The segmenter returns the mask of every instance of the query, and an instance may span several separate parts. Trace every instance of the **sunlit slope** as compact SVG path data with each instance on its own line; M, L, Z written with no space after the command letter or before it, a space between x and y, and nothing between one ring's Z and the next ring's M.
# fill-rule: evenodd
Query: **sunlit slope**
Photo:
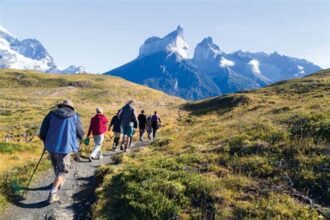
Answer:
M129 99L134 99L137 112L144 108L147 114L151 114L154 110L158 111L168 126L174 123L177 112L177 105L183 103L181 99L169 96L161 92L114 77L98 75L62 75L48 74L29 71L0 69L0 173L0 212L8 202L7 201L16 198L11 188L13 182L24 183L41 153L43 146L41 142L35 135L40 126L42 120L48 112L65 99L71 99L74 103L78 112L82 119L86 133L89 125L90 119L95 113L95 108L99 106L104 108L106 116L110 119ZM107 135L106 138L105 147L109 149L111 142L111 138ZM5 143L6 138L9 142Z
M308 77L278 83L263 89L208 99L182 105L181 110L177 116L177 125L173 128L164 128L161 137L151 148L135 152L134 157L124 157L122 164L100 168L100 176L106 175L101 186L97 191L99 200L95 210L96 217L103 219L253 219L317 219L321 212L325 213L330 201L330 155L330 70L325 70ZM309 205L312 200L314 208Z
M42 119L49 110L65 99L71 99L75 103L77 110L82 117L85 126L87 126L91 116L95 114L95 107L99 106L103 107L107 115L111 116L130 99L134 99L137 110L145 109L150 115L155 109L161 112L164 117L168 117L170 112L166 110L183 102L181 99L169 96L161 92L120 79L115 77L98 75L55 75L32 72L28 71L8 70L0 70L0 133L1 137L7 132L12 130L13 127L23 130L32 126L39 126Z

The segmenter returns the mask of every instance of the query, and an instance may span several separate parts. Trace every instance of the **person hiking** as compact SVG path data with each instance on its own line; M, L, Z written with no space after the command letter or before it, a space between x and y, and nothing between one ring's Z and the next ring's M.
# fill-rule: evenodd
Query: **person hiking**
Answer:
M78 152L79 148L78 138L81 142L84 136L84 132L81 121L79 116L75 110L72 100L66 100L59 104L56 109L48 113L44 119L41 126L39 136L43 142L46 149L49 152L52 164L55 174L55 178L53 182L52 187L49 194L48 202L51 203L56 202L61 200L57 194L58 189L63 185L69 171L70 165L70 156L71 152Z
M104 114L103 115L103 110L101 107L97 107L96 110L96 114L91 120L90 125L87 136L88 138L92 133L95 145L93 150L90 156L89 157L89 161L91 162L97 158L97 157L102 160L103 156L101 152L102 144L104 140L104 136L107 131L107 126L108 120Z
M147 118L145 114L144 115L144 110L143 110L142 109L141 114L138 115L139 131L139 139L142 143L142 138L145 131L147 122Z
M152 115L149 115L147 118L146 131L147 129L148 139L151 140L151 135L153 130L151 125L152 123L151 124Z
M136 117L135 110L133 106L133 100L130 100L121 110L118 115L118 116L121 121L121 125L123 133L123 139L124 149L121 147L120 149L125 151L126 153L127 148L130 147L131 141L132 143L132 137L134 133L134 128L137 128L137 122Z
M118 116L121 110L118 110L117 114L116 115L112 117L111 122L109 126L108 131L110 131L111 129L111 127L113 127L112 130L114 132L114 139L113 148L115 151L118 145L119 145L121 133L122 133L121 128L121 121Z
M151 125L153 133L153 140L157 139L156 138L156 133L159 128L161 124L161 121L159 115L158 116L157 111L155 111L151 118Z

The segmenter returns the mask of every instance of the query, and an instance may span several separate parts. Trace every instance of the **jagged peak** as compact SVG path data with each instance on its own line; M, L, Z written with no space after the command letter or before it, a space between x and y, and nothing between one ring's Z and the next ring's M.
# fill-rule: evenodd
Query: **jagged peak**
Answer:
M210 49L216 50L220 52L220 47L214 43L212 37L208 36L209 37L205 37L198 45L197 43L197 47L212 48Z
M212 37L208 36L210 37L205 37L201 42L197 44L194 55L193 60L195 63L199 63L199 64L212 62L212 60L216 58L218 55L223 53L220 49L220 47L214 43Z
M166 35L165 37L161 38L155 36L148 38L140 48L139 53L139 57L142 57L154 53L163 51L168 52L172 52L180 56L181 58L186 59L188 58L188 46L184 39L183 32L183 28L179 25L176 29L176 30Z

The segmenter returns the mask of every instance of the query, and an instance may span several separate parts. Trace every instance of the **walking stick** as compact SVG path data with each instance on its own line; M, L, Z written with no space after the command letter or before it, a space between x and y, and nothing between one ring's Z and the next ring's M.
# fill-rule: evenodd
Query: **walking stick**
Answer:
M27 184L26 188L28 188L36 171L45 153L46 149L45 147L40 158L36 166L35 167L33 172Z

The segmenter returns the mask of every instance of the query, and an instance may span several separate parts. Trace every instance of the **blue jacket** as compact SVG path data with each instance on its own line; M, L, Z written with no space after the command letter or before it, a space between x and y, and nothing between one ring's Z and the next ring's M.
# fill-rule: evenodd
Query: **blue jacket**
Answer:
M80 119L77 113L73 110L69 108L63 107L65 108L58 108L55 110L50 112L45 118L42 123L39 136L44 143L45 147L49 153L59 153L66 154L72 152L77 152L79 149L79 144L77 138L81 140L83 139L84 133Z

